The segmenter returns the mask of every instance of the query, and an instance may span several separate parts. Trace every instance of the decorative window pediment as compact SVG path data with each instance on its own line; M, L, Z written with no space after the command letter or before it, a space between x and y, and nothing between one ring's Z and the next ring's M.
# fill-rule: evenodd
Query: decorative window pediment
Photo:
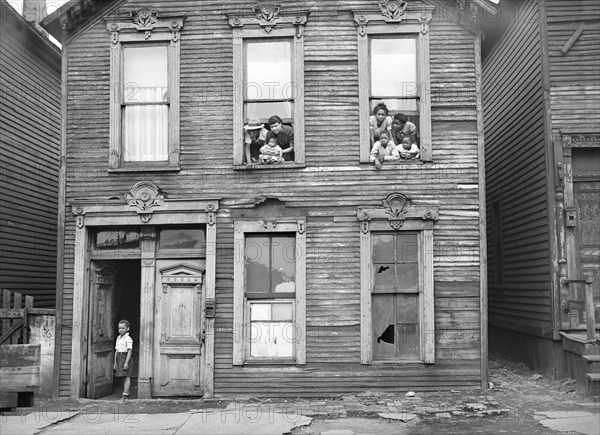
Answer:
M398 230L402 228L407 221L413 221L413 223L409 224L412 228L420 226L422 227L431 225L438 220L438 207L433 207L413 206L410 199L401 193L392 193L382 200L382 207L378 208L358 208L357 217L361 225L361 229L364 233L368 231L369 223L378 224L378 230L386 221L391 229Z

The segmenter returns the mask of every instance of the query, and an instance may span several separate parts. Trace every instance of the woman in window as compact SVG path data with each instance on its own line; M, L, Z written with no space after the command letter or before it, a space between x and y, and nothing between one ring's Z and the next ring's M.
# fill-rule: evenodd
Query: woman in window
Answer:
M282 148L283 158L286 161L294 161L294 133L292 127L284 125L280 117L276 115L269 117L268 123L269 121L270 130L267 134L266 139L267 143L271 137L276 137L281 148Z
M417 143L417 129L415 124L409 121L406 115L402 113L397 113L393 118L391 129L392 133L392 139L395 143L400 144L405 135L411 138L412 143Z

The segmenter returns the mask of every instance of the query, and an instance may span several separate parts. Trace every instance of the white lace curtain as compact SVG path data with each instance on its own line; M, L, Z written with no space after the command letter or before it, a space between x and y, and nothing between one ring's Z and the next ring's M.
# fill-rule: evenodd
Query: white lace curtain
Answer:
M130 104L125 107L123 135L124 139L124 161L161 161L168 160L168 105L162 101L166 98L166 88L157 87L139 88L139 101L144 102L156 102L156 104Z

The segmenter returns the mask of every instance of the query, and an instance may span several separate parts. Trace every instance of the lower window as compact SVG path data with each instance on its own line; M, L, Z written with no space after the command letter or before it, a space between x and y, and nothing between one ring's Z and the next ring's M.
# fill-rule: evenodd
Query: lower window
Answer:
M285 222L279 221L275 224L256 221L257 222L235 222L235 255L236 261L234 273L234 315L237 326L234 330L233 360L235 365L250 363L305 364L305 256L305 245L304 222Z
M373 264L372 315L372 344L374 360L419 360L421 343L420 336L419 293L420 289L419 269L419 250L417 233L374 233L372 237L373 248L372 257Z

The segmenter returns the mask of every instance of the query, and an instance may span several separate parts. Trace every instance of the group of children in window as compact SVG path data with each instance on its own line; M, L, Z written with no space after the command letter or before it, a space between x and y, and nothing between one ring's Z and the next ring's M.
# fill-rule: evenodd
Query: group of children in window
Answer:
M382 102L376 105L370 118L370 141L372 148L370 154L370 162L375 164L376 169L381 169L383 163L387 161L418 159L420 155L420 150L417 144L417 128L415 124L409 121L406 115L399 113L391 117L385 103ZM244 127L244 156L247 164L276 164L294 160L294 135L292 127L284 124L279 116L274 115L268 119L268 130L264 124L256 120L250 120Z
M376 169L381 169L383 163L387 161L418 159L420 156L420 150L417 144L417 128L415 124L409 121L405 114L399 113L391 117L385 103L381 102L374 107L373 114L370 118L370 142L372 146L370 154L370 162L375 164Z

